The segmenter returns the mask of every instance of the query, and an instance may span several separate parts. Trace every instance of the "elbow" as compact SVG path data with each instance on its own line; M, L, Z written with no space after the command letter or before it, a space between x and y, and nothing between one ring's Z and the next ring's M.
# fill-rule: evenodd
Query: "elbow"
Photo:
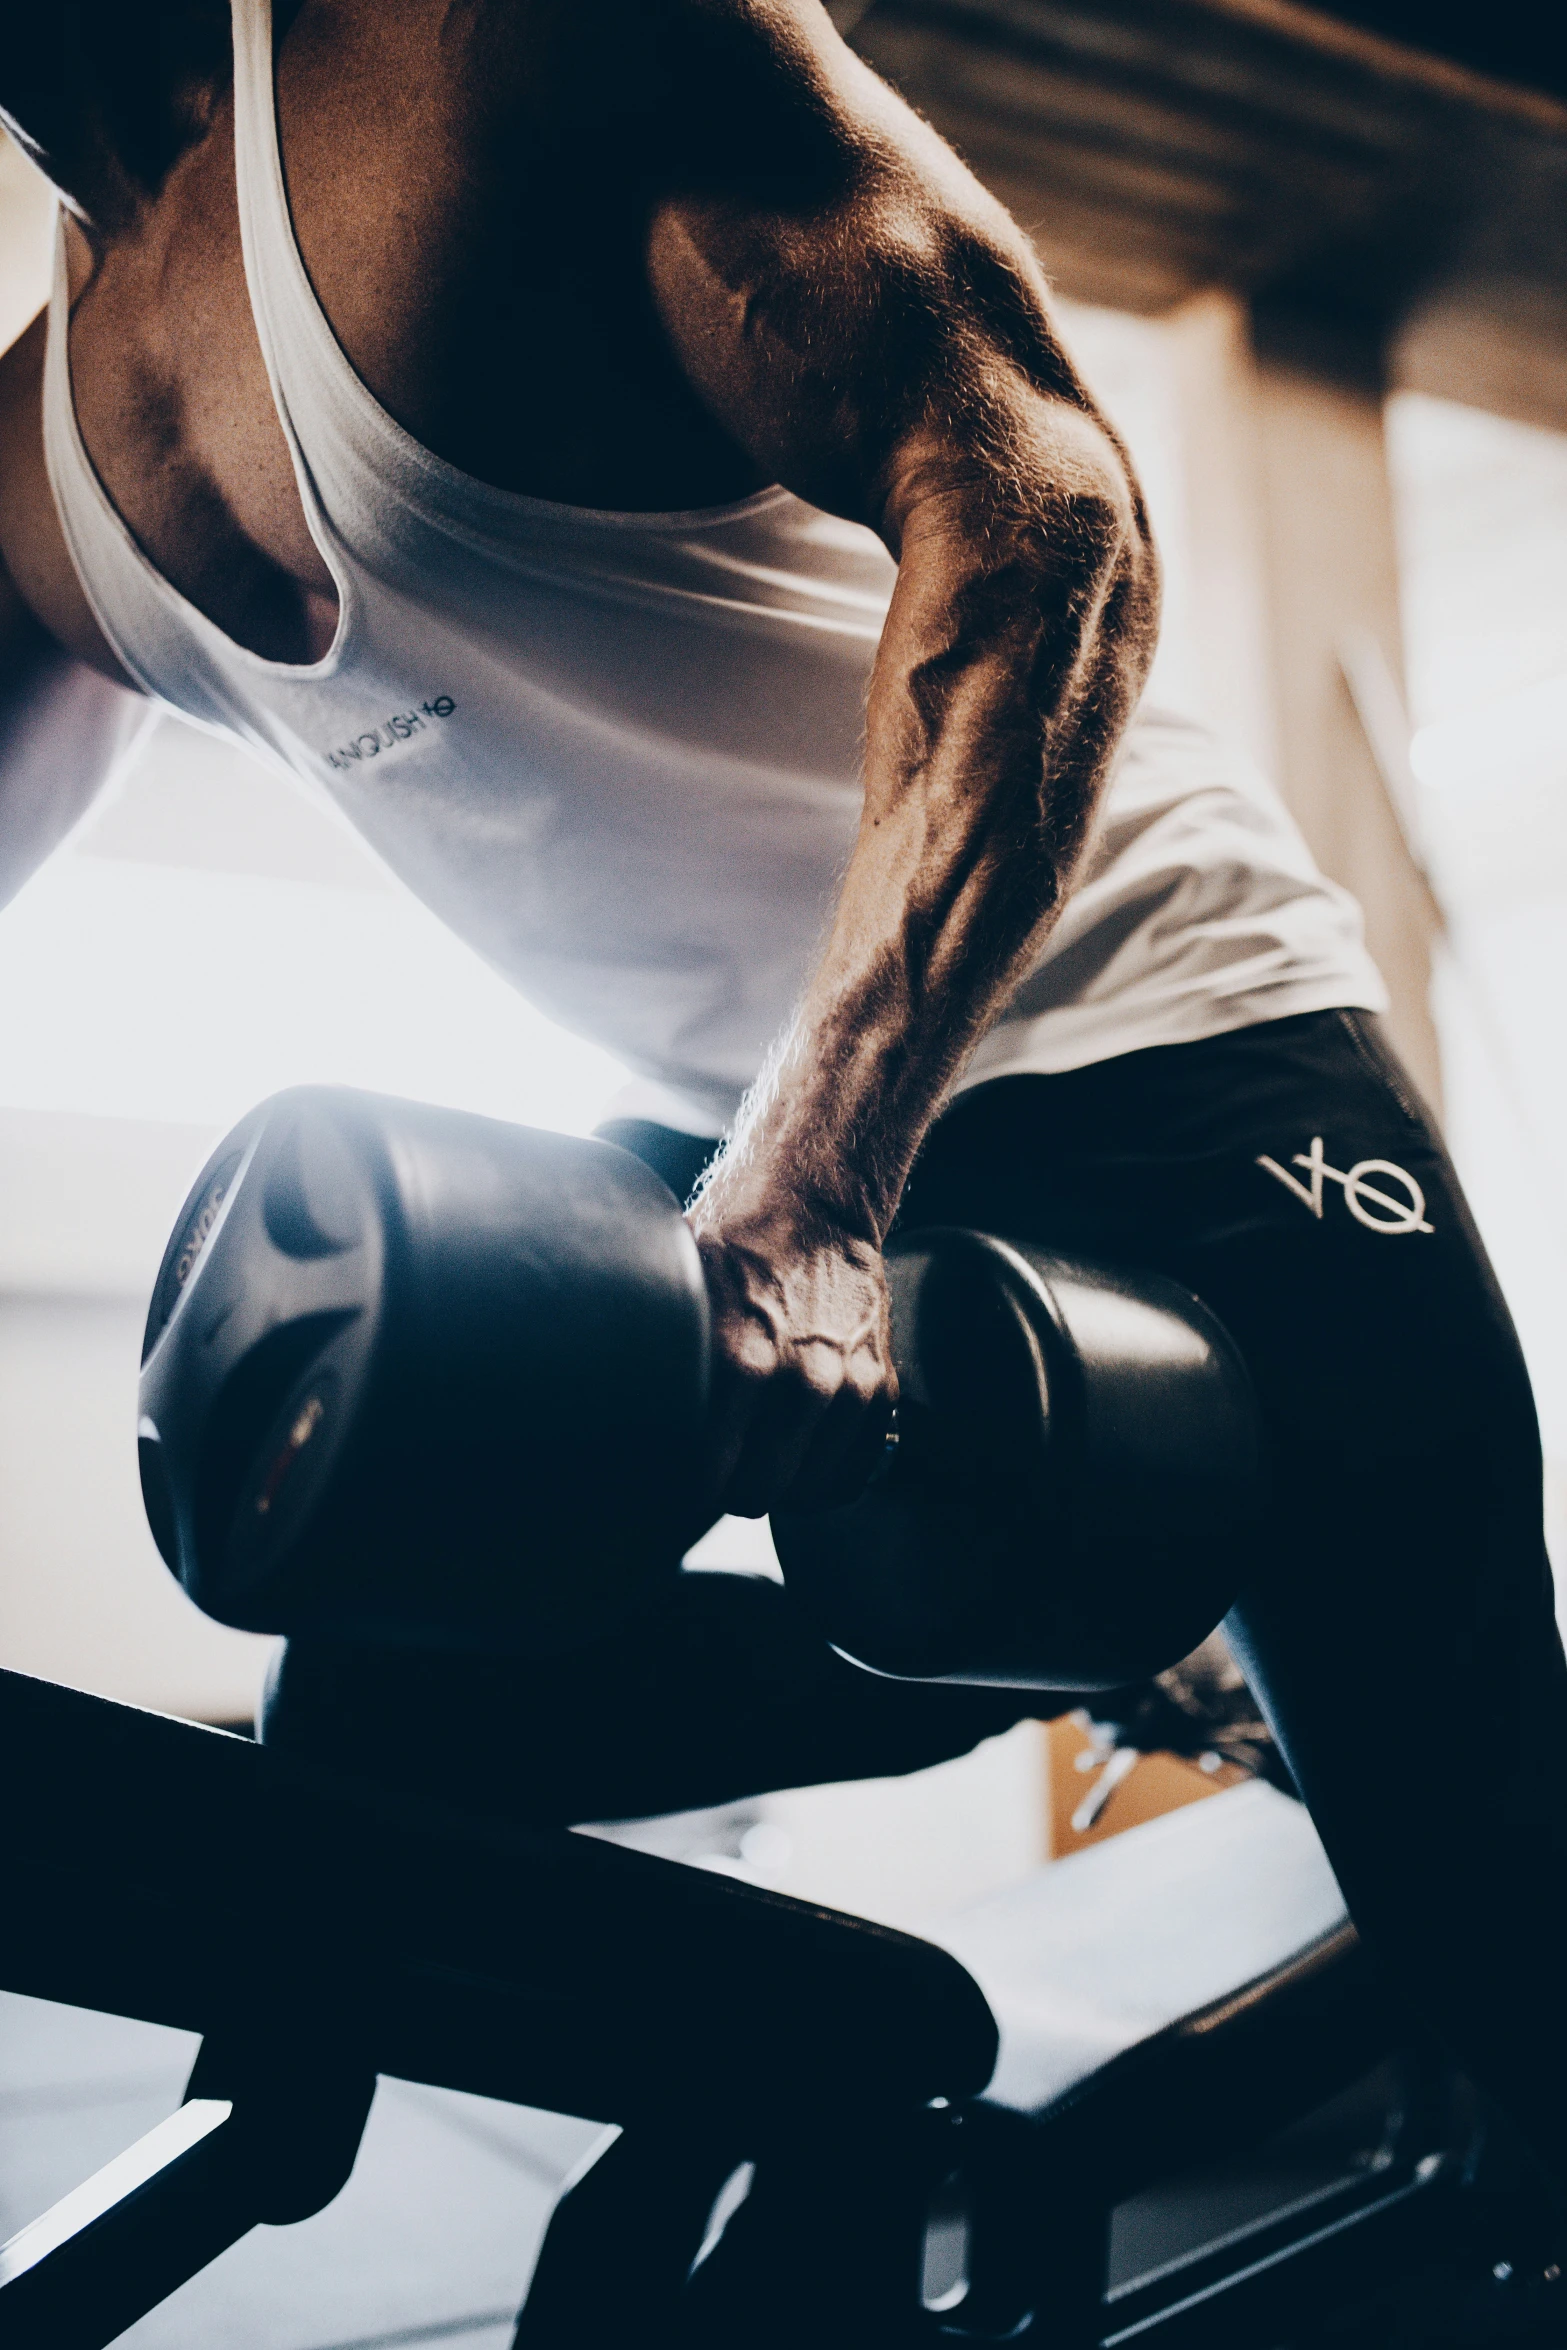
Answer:
M1140 696L1152 663L1160 612L1160 564L1142 492L1125 449L1087 404L1056 397L1006 371L986 384L986 398L951 404L943 416L903 442L884 511L884 536L899 559L909 611L921 610L946 662L985 652L1029 684L1030 702L1052 713L1052 726L1114 742Z
M1160 564L1141 489L1126 452L1110 429L1087 407L1014 380L905 446L883 533L902 562L915 552L928 556L970 618L1009 630L1033 620L1055 659L1084 664L1102 680L1118 673L1128 707L1142 689L1157 635L1160 604Z
M1049 477L1036 507L1054 569L1063 559L1074 574L1084 651L1096 662L1123 670L1132 699L1140 691L1150 665L1159 625L1162 582L1160 561L1141 488L1127 454L1112 433L1095 418L1075 409L1052 421Z

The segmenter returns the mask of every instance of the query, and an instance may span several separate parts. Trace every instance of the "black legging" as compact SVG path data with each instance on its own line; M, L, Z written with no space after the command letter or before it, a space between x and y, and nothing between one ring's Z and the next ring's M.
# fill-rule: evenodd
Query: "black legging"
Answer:
M936 1124L909 1182L899 1223L962 1223L1182 1279L1220 1314L1245 1354L1272 1439L1276 1507L1228 1631L1305 1796L1359 1925L1431 2023L1567 2177L1567 2036L1557 1959L1567 1805L1567 1682L1542 1534L1540 1454L1531 1394L1514 1333L1448 1159L1372 1019L1327 1011L1119 1058L1060 1076L1000 1078L961 1096ZM786 1785L907 1771L959 1753L1019 1718L1062 1711L1048 1696L889 1683L846 1666L795 1620L786 1593L765 1578L674 1574L662 1614L630 1633L546 1665L292 1644L272 1690L266 1736L482 1807L558 1821L623 1817L713 1803ZM613 1130L686 1193L710 1147L661 1128Z

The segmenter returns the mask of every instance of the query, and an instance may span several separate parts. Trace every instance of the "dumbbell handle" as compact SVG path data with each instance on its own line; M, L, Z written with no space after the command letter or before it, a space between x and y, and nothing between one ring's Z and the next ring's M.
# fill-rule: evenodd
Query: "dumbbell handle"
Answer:
M1128 1275L1055 1257L1029 1246L957 1229L910 1233L890 1244L887 1265L900 1402L877 1473L858 1500L840 1509L773 1513L773 1538L787 1584L837 1647L861 1664L890 1675L1090 1692L1140 1679L1185 1655L1221 1621L1233 1599L1262 1497L1260 1434L1248 1379L1227 1333L1189 1292L1155 1275Z

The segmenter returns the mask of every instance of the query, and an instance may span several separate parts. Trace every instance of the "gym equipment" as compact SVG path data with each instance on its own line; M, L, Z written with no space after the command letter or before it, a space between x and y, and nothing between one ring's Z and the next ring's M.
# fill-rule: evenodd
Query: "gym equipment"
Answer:
M939 1228L895 1239L886 1256L900 1394L898 1440L882 1475L856 1503L830 1510L772 1513L773 1539L788 1585L845 1655L871 1669L901 1677L1089 1691L1139 1682L1191 1652L1229 1610L1264 1497L1261 1450L1251 1386L1227 1332L1190 1292L1155 1274L1128 1275L987 1235Z
M374 2075L382 2071L622 2125L559 2200L518 2329L518 2350L720 2350L887 2350L1021 2338L1071 2350L1358 2350L1561 2341L1561 2278L1533 2181L1375 1983L1304 1813L1272 1789L1243 1785L1048 1869L952 1922L949 1949L598 1840L471 1819L309 1773L266 1747L0 1672L0 1778L29 1792L8 1818L0 1977L3 1988L203 2032L186 2102L125 2155L0 2248L0 2342L6 2350L98 2350L258 2221L286 2224L327 2202L350 2170ZM1245 2153L1247 2209L1224 2208L1201 2164ZM751 2190L714 2243L708 2220L753 2164ZM1275 2157L1255 2150L1285 2123L1296 2129Z
M0 2350L98 2350L250 2228L318 2210L347 2179L379 2072L617 2124L560 2196L517 2328L517 2350L728 2350L886 2350L1031 2337L1070 2350L1327 2350L1559 2340L1550 2222L1531 2174L1379 1991L1304 1812L1271 1788L1245 1784L1046 1870L922 1940L599 1840L472 1818L309 1771L267 1747L0 1672L0 1778L29 1792L8 1821L0 1987L200 2031L203 2043L181 2108L0 2250ZM419 1637L473 1638L499 1622L547 1641L638 1599L649 1519L676 1539L700 1465L707 1323L689 1236L669 1195L624 1153L352 1096L301 1094L262 1107L203 1174L158 1283L145 1358L143 1472L166 1552L221 1609L320 1607ZM908 1437L876 1494L782 1532L837 1540L863 1643L886 1657L983 1669L1005 1643L1070 1637L1103 1660L1116 1632L1055 1621L1016 1590L1093 1551L1097 1515L1130 1552L1166 1497L1245 1525L1256 1447L1233 1355L1192 1300L963 1234L920 1234L893 1258ZM966 1650L916 1649L876 1599L922 1493L950 1533L992 1544L984 1626L952 1616ZM1274 2196L1194 2221L1214 2191L1189 2165L1251 2149L1291 2124ZM1353 2126L1324 2173L1322 2100L1350 2091ZM575 1587L529 1591L580 1558L579 1523L594 1547ZM1299 2130L1312 2115L1318 2172L1301 2184ZM869 1532L869 1582L854 1585L853 1541ZM1136 2198L1166 2192L1158 2242ZM1239 1498L1212 1491L1228 1459Z
M701 1263L676 1201L642 1163L616 1147L345 1091L301 1088L261 1105L219 1146L191 1192L159 1273L144 1345L140 1427L143 1492L161 1553L205 1611L247 1629L547 1652L635 1618L701 1531L709 1336ZM901 1395L899 1443L886 1471L851 1508L774 1515L784 1576L833 1642L872 1670L921 1678L1090 1690L1136 1681L1190 1651L1227 1610L1263 1493L1260 1442L1246 1373L1223 1329L1191 1294L1156 1276L1128 1277L971 1232L914 1231L887 1250Z
M663 1185L639 1160L610 1146L346 1091L301 1089L259 1106L219 1146L194 1184L158 1272L144 1341L139 1438L143 1493L157 1544L199 1606L225 1621L256 1630L352 1629L368 1637L428 1644L508 1641L544 1653L631 1614L702 1524L692 1524L708 1378L708 1309L696 1246Z

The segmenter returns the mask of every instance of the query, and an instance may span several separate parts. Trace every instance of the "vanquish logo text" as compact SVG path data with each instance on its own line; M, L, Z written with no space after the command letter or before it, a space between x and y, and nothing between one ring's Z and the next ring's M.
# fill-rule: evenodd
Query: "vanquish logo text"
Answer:
M1256 1162L1300 1201L1319 1222L1324 1216L1324 1182L1341 1186L1344 1202L1353 1218L1366 1229L1385 1236L1431 1235L1435 1227L1426 1219L1424 1191L1413 1175L1397 1164L1380 1158L1363 1159L1342 1171L1326 1163L1324 1139L1318 1135L1312 1139L1310 1151L1293 1153L1292 1165L1305 1171L1308 1181L1302 1182L1269 1154L1261 1154Z
M457 707L452 697L442 694L426 700L416 707L392 713L375 728L365 730L347 742L323 754L328 767L336 772L345 772L407 742L436 722L449 718Z

